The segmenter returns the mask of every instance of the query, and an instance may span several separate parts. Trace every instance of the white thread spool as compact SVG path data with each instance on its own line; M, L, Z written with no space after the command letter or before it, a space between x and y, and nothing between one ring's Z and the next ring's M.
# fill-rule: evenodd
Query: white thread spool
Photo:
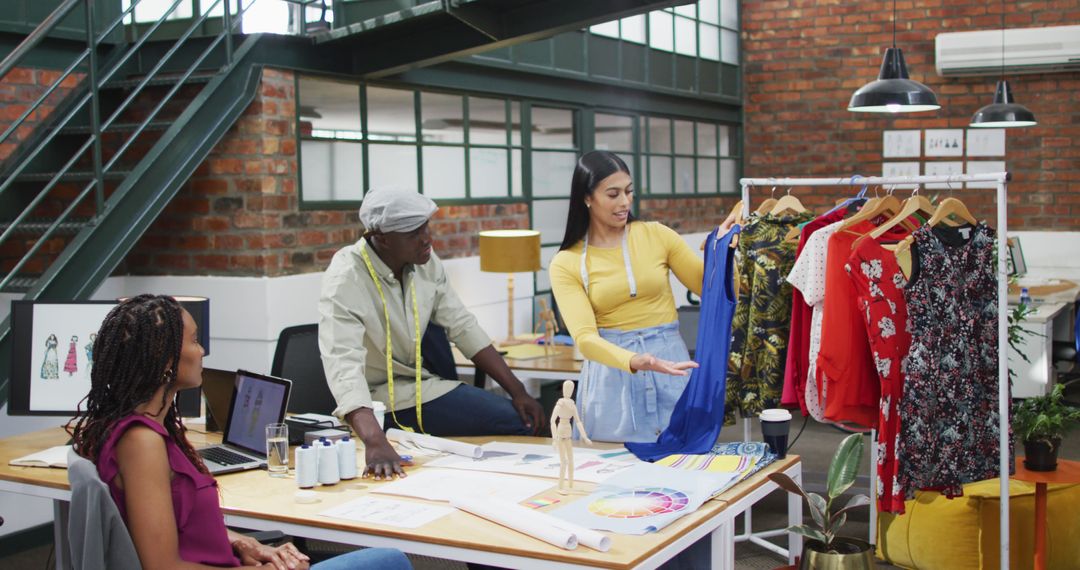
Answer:
M295 450L295 477L298 488L312 488L318 483L318 463L316 450L305 444Z
M318 469L318 482L324 485L333 485L340 481L337 450L331 442L325 440L320 442L317 447Z
M357 477L357 450L355 441L348 436L336 442L340 480L349 480Z

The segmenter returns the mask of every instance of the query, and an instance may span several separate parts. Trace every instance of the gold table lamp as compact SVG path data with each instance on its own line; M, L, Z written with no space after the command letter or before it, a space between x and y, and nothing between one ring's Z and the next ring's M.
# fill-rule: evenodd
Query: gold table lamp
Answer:
M533 230L510 229L512 230L489 230L479 232L479 243L481 272L508 273L508 318L507 339L500 344L510 344L514 342L514 326L513 307L514 303L513 288L513 273L532 272L541 269L540 256L541 246L540 232Z

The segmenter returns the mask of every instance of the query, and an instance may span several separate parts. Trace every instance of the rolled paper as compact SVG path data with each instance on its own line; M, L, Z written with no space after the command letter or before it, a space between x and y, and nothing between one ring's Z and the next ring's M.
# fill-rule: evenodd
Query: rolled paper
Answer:
M543 515L551 520L551 524L570 532L577 538L578 543L601 552L607 552L611 546L611 538L599 532L553 516L543 512L531 511L535 513Z
M386 433L388 439L396 441L408 441L425 448L442 451L475 459L480 459L483 454L483 449L479 446L425 434L411 433L395 428L391 428Z
M452 506L540 540L567 550L572 550L577 547L578 539L573 533L555 524L552 516L527 509L513 503L492 498L473 495L465 495L451 500Z

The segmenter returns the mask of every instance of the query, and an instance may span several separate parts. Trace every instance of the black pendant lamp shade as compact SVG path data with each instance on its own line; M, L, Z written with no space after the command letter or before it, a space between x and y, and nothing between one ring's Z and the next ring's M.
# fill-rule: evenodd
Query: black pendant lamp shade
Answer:
M1000 80L997 84L993 103L979 109L973 116L969 126L979 128L1005 128L1033 126L1037 124L1034 114L1025 106L1015 103L1008 81Z
M930 88L920 82L910 79L901 49L891 46L885 52L878 78L857 90L850 99L848 110L854 112L866 112L889 113L930 111L940 109L936 96Z

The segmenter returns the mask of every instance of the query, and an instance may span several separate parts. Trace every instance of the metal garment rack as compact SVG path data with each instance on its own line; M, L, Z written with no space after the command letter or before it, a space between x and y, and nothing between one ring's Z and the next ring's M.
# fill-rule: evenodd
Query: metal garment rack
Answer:
M754 186L794 187L799 186L879 186L920 185L934 183L951 185L972 182L994 183L996 191L997 221L996 227L998 262L998 315L999 391L998 395L999 429L1000 521L1000 569L1009 569L1009 434L1008 323L1007 295L1008 291L1007 256L1007 186L1010 175L1006 172L954 175L867 177L858 176L835 178L740 178L744 218L750 218L750 188ZM755 535L751 531L751 510L745 512L745 533L736 537L736 541L750 541L780 554L783 550L761 538L777 535L783 531L766 531ZM871 497L870 536L873 543L876 529L876 497ZM743 425L745 441L750 441L750 419L745 419ZM870 482L872 490L877 479L872 475L877 463L872 458ZM876 445L871 441L872 455L876 455Z

